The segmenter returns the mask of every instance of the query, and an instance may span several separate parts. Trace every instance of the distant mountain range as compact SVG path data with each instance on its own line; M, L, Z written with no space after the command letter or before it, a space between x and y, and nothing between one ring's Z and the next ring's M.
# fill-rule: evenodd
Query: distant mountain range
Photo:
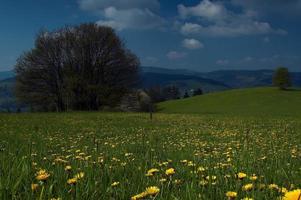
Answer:
M272 86L272 78L274 71L272 70L221 70L210 72L198 72L189 70L181 69L169 69L153 67L143 67L143 73L152 73L173 75L177 75L190 76L197 77L218 82L216 83L222 84L228 88L246 88L264 86ZM296 88L301 86L301 72L291 72L291 76L293 84Z
M179 87L181 92L189 91L193 89L202 88L204 92L209 93L209 92L222 91L237 88L245 88L265 86L271 86L272 82L273 70L222 70L210 72L198 72L190 70L180 69L170 69L155 67L141 67L141 72L139 88L146 88L158 86L163 87L170 85L175 85ZM0 110L7 110L8 106L12 110L16 110L15 100L13 92L15 81L15 75L13 71L8 71L4 72L0 72ZM301 87L301 72L292 72L291 74L293 86L297 87Z

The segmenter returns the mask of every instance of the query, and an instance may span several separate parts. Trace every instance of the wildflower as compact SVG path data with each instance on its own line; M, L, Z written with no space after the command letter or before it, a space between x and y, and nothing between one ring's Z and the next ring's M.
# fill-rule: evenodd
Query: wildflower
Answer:
M37 172L36 177L37 180L41 181L45 181L49 178L50 174L46 172L46 170L41 169L41 170Z
M214 181L215 181L217 177L215 176L206 176L206 178L209 182L209 180Z
M69 165L65 167L65 171L69 171L73 168Z
M253 200L253 198L246 197L241 200Z
M237 196L237 192L229 191L226 193L226 196L230 199L235 199Z
M200 172L204 172L205 170L205 168L201 166L199 167L198 167L197 171Z
M274 184L270 184L269 186L268 184L268 188L272 190L279 190L279 189L278 185Z
M75 185L77 183L78 179L76 178L70 178L72 179L68 179L67 182L67 183L71 185Z
M175 173L175 169L174 168L170 168L166 170L165 173L165 174L169 176L170 175L176 174Z
M149 195L153 196L159 193L160 189L159 188L155 186L153 186L146 188L146 191L145 192Z
M131 196L131 200L137 200L145 198L145 197L149 195L145 192L143 192L141 193L136 195L132 197Z
M117 182L114 182L110 185L113 187L115 187L119 185L121 183Z
M242 190L247 191L249 191L253 189L253 184L251 183L249 184L247 184L242 187Z
M290 191L285 193L284 197L280 199L283 200L300 200L301 198L301 189L295 189L297 190Z
M31 185L31 189L32 191L36 191L39 185L37 184L32 183Z
M79 172L81 173L76 174L74 178L81 179L84 177L84 172Z
M237 176L239 179L244 179L247 175L245 173L241 172L239 172Z
M159 170L155 168L153 168L149 170L148 171L146 175L147 176L152 176L155 174L153 173L159 172Z
M252 181L255 181L259 178L254 174L250 177L248 178Z

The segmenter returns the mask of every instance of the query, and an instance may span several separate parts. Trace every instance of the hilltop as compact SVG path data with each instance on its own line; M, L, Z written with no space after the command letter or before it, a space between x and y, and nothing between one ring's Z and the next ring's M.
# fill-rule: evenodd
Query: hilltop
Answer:
M240 115L262 115L285 116L290 116L301 115L301 90L291 89L293 90L282 91L276 88L268 87L259 87L261 88L242 89L238 89L221 92L218 92L179 100L169 101L158 104L159 112L172 113L184 113L207 114L231 114L239 116Z

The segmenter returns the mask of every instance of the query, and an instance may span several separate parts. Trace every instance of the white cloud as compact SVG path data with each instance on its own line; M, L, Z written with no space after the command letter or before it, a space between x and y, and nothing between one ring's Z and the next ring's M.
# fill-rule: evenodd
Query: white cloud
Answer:
M162 27L165 22L165 20L160 17L152 12L148 9L141 10L136 8L127 10L119 10L114 7L109 7L104 10L104 15L105 19L103 20L99 20L96 24L109 26L111 27L118 30L129 29L145 29L158 28Z
M79 0L79 4L81 9L83 10L90 11L97 11L105 9L109 7L114 7L117 9L129 9L136 8L143 9L147 8L152 10L153 9L157 9L161 6L160 5L158 0Z
M248 35L273 34L286 34L286 31L281 29L274 29L269 23L260 21L257 18L256 12L248 10L243 12L237 13L227 9L224 5L219 2L207 0L203 0L197 5L193 7L186 7L183 5L179 5L178 8L179 15L183 18L190 16L194 17L194 21L196 21L199 23L185 22L180 28L180 32L185 35L196 34L204 35L208 36L225 37L232 37Z
M96 13L102 18L96 22L101 25L109 26L113 28L118 30L131 29L142 29L163 28L166 22L167 21L155 13L159 9L160 5L158 0L79 0L79 5L81 9L87 11Z
M223 18L226 14L226 11L222 5L218 3L214 3L209 0L202 0L198 5L190 7L187 7L183 5L182 4L178 5L178 10L181 17L184 18L191 16L203 17L208 19L211 20L215 20Z
M171 51L167 53L167 58L171 60L176 60L184 58L188 55L187 54L183 52Z
M188 49L193 50L197 49L204 48L204 45L199 41L195 39L184 39L182 43L182 46Z
M186 23L180 28L180 32L185 35L193 34L197 34L201 32L202 28L202 26L198 24L192 23Z

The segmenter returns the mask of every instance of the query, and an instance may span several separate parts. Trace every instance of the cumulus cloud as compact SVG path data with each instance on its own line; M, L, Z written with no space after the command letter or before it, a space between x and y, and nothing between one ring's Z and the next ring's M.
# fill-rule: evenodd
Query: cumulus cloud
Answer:
M203 17L212 20L217 20L222 18L226 15L226 11L222 5L218 3L214 3L209 0L202 0L198 5L190 7L187 7L182 4L178 5L178 10L181 17L184 18L191 16Z
M176 60L184 58L188 55L184 52L171 51L167 53L167 58L171 60Z
M102 25L109 26L113 28L118 30L131 29L143 29L162 28L167 21L154 12L160 7L159 0L79 0L80 9L96 13L100 15L101 19L97 21L97 24Z
M193 38L189 39L184 39L182 43L182 46L188 49L193 50L197 49L204 48L204 45L199 41L195 39L191 39Z
M149 10L147 9L143 10L135 8L134 9L122 10L118 10L114 7L109 7L104 10L104 15L105 19L103 20L99 20L96 24L109 26L111 27L118 30L129 29L148 29L161 27L165 23L164 19L163 19Z
M192 23L184 23L184 24L182 27L181 25L180 32L185 35L193 34L197 34L201 32L202 28L202 26L198 24Z
M210 36L225 37L232 37L248 35L273 34L286 34L285 30L273 28L268 22L264 22L257 20L257 13L249 10L242 12L234 12L228 9L220 2L213 1L207 0L202 0L198 5L190 7L186 7L183 5L178 5L178 12L181 18L188 20L187 19L188 16L192 16L195 22L184 22L180 28L180 32L185 35L199 34L204 35Z

